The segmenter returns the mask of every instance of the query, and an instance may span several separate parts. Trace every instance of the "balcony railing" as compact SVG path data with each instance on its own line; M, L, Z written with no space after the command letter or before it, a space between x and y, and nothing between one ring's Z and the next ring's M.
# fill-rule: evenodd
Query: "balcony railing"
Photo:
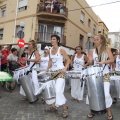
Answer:
M37 40L37 42L51 43L51 35L53 35L53 33L43 32L36 32L35 35L35 40ZM66 36L59 34L55 34L58 35L60 38L60 44L62 45L66 45Z
M64 15L66 18L68 15L68 8L67 10L66 6L62 5L59 5L56 11L56 9L55 9L51 6L47 8L44 2L40 3L37 5L37 13L44 12L53 14Z

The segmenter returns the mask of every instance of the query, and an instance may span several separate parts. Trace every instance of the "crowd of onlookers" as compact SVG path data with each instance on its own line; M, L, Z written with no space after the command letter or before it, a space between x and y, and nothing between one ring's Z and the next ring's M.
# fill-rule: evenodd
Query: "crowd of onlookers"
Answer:
M45 3L45 9L47 12L56 13L64 14L65 12L65 7L63 3L58 1L59 0L46 0Z
M19 59L18 56L18 50L14 47L11 46L13 45L6 45L4 46L0 46L0 71L7 71L5 70L9 69L13 70L17 68L15 67L22 67L26 65L26 63L24 59L25 56L26 58L26 53L23 53Z

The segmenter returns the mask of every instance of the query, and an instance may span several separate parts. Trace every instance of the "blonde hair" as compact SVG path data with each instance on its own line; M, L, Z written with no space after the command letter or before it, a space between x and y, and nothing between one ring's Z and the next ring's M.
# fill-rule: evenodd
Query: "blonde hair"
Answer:
M37 50L37 46L35 40L31 40L28 42L31 42L34 49Z
M105 35L99 34L95 36L99 36L101 41L102 41L101 44L100 50L98 54L98 58L100 58L101 55L102 57L102 53L106 51L107 42L105 37L103 36Z

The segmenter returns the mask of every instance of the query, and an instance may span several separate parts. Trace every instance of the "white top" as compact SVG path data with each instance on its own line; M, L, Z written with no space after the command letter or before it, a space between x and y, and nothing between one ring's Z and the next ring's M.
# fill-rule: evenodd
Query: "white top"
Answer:
M33 59L35 59L35 54L33 52L32 56L30 54L28 57L28 60L29 58L32 60ZM35 62L29 62L30 64L25 63L29 66L30 69L31 67ZM37 68L36 64L31 68ZM31 59L30 57L30 56L31 56Z
M78 59L77 54L75 54L73 66L74 68L74 70L83 70L81 69L85 67L83 67L84 63L84 56L83 54L81 58L79 58Z
M49 54L47 57L43 56L41 57L40 62L40 70L46 70L48 65L49 59Z
M54 55L52 55L51 50L53 49L50 49L50 58L52 61L52 65L51 70L53 71L57 70L62 69L64 68L63 59L63 57L60 53L60 48L59 46L57 53Z
M106 64L106 67L105 64L102 64L103 69L104 68L103 73L103 75L109 73L110 72L109 69L109 64ZM95 66L97 61L98 63L98 56L95 49L93 51L93 56L94 64ZM105 56L104 60L107 60L108 56L107 53L104 54ZM100 61L103 61L103 57L102 60ZM105 69L104 67L105 66Z
M120 60L119 55L117 55L116 60L116 65L115 69L116 71L120 71Z
M11 53L10 53L7 58L8 60L12 60L17 61L18 59L18 57L14 55Z

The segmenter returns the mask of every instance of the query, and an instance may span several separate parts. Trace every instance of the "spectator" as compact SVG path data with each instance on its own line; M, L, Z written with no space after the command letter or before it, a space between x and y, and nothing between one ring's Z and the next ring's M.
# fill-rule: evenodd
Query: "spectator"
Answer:
M10 70L14 70L20 67L18 60L17 51L17 49L16 48L12 48L11 51L12 53L9 54L7 58L9 62L9 68Z
M10 61L16 61L16 63L18 59L17 54L17 49L16 48L12 48L11 51L12 53L9 54L7 59Z
M1 51L2 51L1 58L1 71L5 71L7 67L7 58L8 54L7 50L7 46L4 46Z
M2 46L0 46L0 72L1 70L1 62L2 52L1 48L2 50Z
M19 63L21 67L22 67L26 66L26 62L25 57L26 59L26 53L23 53L21 56L20 60L19 58Z
M54 0L53 2L54 8L54 13L57 13L59 8L58 5L58 0Z
M50 12L51 8L51 4L50 0L46 0L45 5L46 7L46 11L49 12Z
M65 14L64 10L64 6L63 3L60 3L59 7L60 11L60 14Z

